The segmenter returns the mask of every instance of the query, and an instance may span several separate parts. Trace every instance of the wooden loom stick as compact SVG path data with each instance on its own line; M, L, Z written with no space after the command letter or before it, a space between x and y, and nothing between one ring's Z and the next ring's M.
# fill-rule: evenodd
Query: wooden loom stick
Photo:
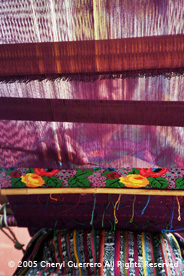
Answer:
M133 189L105 188L19 188L13 189L9 188L11 189L1 189L0 194L3 195L23 195L44 194L76 194L80 193L93 194L123 194L142 195L150 195L171 196L184 196L184 190L166 190L146 189Z
M139 70L168 69L170 70L184 67L184 35L169 35L165 36L161 36L143 37L116 39L102 40L77 41L61 42L28 43L8 44L0 44L0 79L12 76L31 76L35 75L38 77L42 75L92 73L108 73L128 71Z
M21 98L11 97L0 97L0 120L9 120L38 121L55 122L89 123L112 124L121 124L161 126L184 126L184 102L168 101L131 101L109 100L88 100L54 99ZM58 157L60 162L62 162L60 152L58 149ZM58 143L57 132L54 137L57 145ZM44 153L45 147L43 142L42 147ZM9 147L6 146L1 148L7 149ZM20 147L15 149L20 150Z

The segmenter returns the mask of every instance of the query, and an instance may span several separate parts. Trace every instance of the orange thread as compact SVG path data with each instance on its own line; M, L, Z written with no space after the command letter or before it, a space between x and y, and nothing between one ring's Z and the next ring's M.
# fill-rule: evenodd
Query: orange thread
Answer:
M52 194L50 194L50 198L51 200L58 201L58 199L53 197L52 198Z
M119 201L120 201L121 195L119 195L118 199L115 204L114 207L114 214L115 224L119 223L118 222L118 220L116 216L116 207Z
M181 217L180 208L180 203L177 195L176 198L178 206L178 221L181 221Z

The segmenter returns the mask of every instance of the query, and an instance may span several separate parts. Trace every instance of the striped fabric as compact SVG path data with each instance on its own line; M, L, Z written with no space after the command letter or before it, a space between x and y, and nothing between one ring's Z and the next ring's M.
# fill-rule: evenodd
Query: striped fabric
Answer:
M74 276L97 275L136 276L141 275L145 276L166 275L171 276L184 275L184 262L181 255L181 248L175 236L169 233L162 236L159 233L135 232L122 231L118 230L115 232L108 232L104 230L99 231L95 230L87 231L76 230L70 231L57 231L42 229L34 236L27 249L25 254L16 271L14 276L29 275L40 275L76 275Z

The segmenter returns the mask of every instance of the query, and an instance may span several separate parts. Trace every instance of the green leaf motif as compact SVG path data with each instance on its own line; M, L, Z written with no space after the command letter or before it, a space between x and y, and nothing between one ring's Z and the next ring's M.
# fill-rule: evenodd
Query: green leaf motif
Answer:
M184 177L180 178L177 178L175 182L177 188L182 189L184 189Z
M70 187L90 187L91 182L89 180L87 177L93 174L94 171L90 170L88 170L82 171L81 169L77 169L77 170L76 174L68 179L68 183Z
M151 177L146 178L149 180L149 183L151 187L162 189L165 189L169 184L167 180L161 177L159 177L155 178Z
M68 184L69 182L70 187L90 187L91 182L86 178L80 178L82 179L78 178L80 179L76 178L75 179L72 177L68 179ZM71 179L72 178L74 179Z
M107 177L107 174L111 173L110 172L106 170L100 175Z
M11 183L12 187L22 187L20 188L25 187L26 187L26 185L23 181L22 183L20 176L19 178L11 178Z
M120 180L116 178L117 179L107 179L106 182L106 187L113 188L120 188L126 186L122 183L118 181Z
M62 183L60 179L56 177L52 176L53 177L48 177L44 176L42 177L45 182L45 184L49 187L53 187L57 188L62 186Z
M135 168L132 168L132 171L127 173L127 175L132 174L139 174L139 170Z
M35 173L33 168L29 168L27 172L26 170L26 174L31 173Z

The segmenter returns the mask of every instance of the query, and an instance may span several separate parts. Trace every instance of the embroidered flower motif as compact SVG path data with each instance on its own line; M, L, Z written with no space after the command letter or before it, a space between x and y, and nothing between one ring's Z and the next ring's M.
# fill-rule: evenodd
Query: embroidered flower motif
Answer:
M107 174L107 178L110 179L118 178L121 176L116 172L112 172Z
M45 182L42 178L42 177L34 173L29 173L24 176L21 176L21 181L25 183L27 187L31 187L34 188L42 186L42 185L46 183Z
M51 169L36 168L34 170L35 174L36 174L40 176L45 176L49 177L53 176L58 172L60 171L56 169L53 169L49 170Z
M101 170L103 168L100 166L98 167L94 167L93 170Z
M12 172L17 170L17 168L12 167L7 170L11 171L12 171Z
M147 186L149 183L148 179L147 178L137 174L130 174L124 177L120 177L119 179L119 182L123 183L126 186L124 187L133 188L139 188Z
M154 168L156 169L152 168L154 169L150 168L146 169L147 168L139 168L138 171L139 169L139 174L145 177L159 177L167 172L169 170L166 168Z
M109 167L105 169L110 172L115 172L117 170L115 168L111 168Z
M18 171L12 171L14 172L10 172L10 176L13 178L19 178L21 176Z

